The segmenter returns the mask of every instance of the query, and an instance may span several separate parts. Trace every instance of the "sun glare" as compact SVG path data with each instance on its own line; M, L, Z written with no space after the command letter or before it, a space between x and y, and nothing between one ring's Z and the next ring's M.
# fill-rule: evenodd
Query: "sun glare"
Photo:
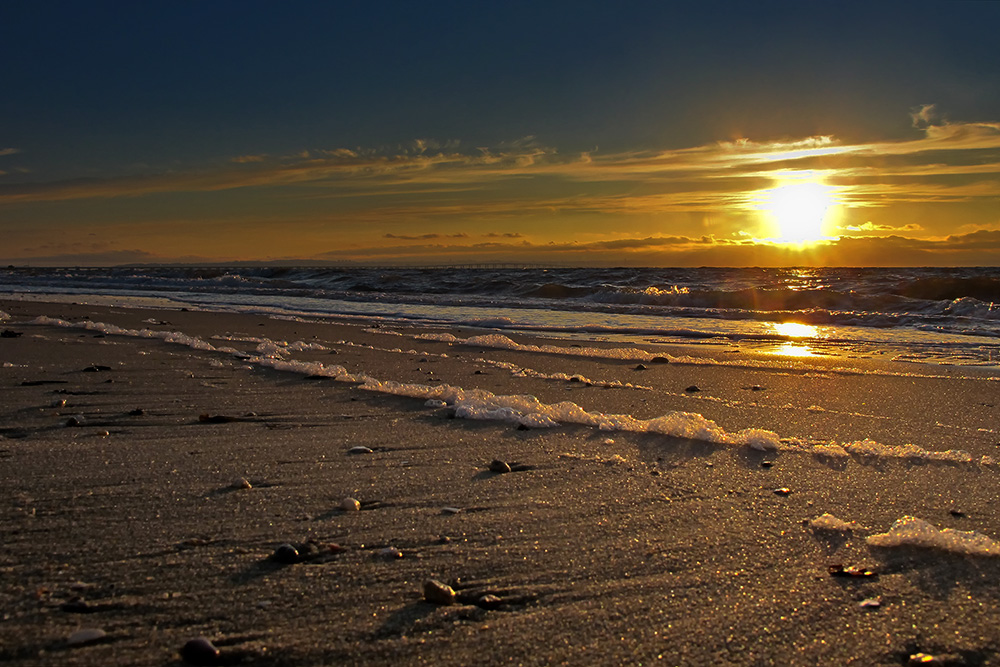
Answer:
M770 241L781 243L806 245L829 238L827 227L836 202L834 195L835 188L815 178L792 177L784 180L777 186L763 192L759 207L764 212L770 227Z

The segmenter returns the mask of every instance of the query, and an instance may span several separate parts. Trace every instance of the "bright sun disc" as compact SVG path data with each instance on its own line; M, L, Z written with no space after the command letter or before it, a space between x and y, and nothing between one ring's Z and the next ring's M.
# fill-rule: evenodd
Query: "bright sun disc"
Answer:
M760 207L767 213L776 235L773 240L782 243L792 243L803 244L822 240L827 237L825 230L828 215L836 202L833 195L834 188L819 182L802 180L787 182L765 192Z

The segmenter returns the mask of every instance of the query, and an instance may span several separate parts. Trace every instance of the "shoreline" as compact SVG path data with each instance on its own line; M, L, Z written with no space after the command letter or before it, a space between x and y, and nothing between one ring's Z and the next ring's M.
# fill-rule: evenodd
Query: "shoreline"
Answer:
M991 664L1000 646L998 559L926 548L878 548L866 541L909 514L943 527L1000 537L1000 520L993 511L1000 470L976 464L856 456L827 460L809 453L769 452L648 433L610 432L578 425L522 429L510 422L454 419L450 410L340 382L255 366L229 355L144 338L24 322L38 315L109 323L129 329L173 329L209 342L253 349L261 343L213 337L318 342L324 349L304 350L294 358L336 365L383 380L484 389L496 395L531 395L550 406L569 400L590 411L649 419L681 409L715 420L726 432L768 427L783 436L847 441L869 437L891 446L912 443L932 452L962 447L978 459L996 450L994 385L988 380L823 373L670 363L635 370L636 362L473 347L409 338L345 324L273 320L257 315L120 309L60 303L4 301L5 327L22 335L0 341L5 404L0 429L0 475L10 492L2 520L10 529L0 552L5 584L0 656L13 664L180 664L177 650L192 637L210 637L232 664L468 664L474 661L585 664L897 664L919 651ZM488 592L501 600L493 610L467 603L438 607L420 599L427 578L451 583L468 600ZM308 561L284 566L269 559L279 544L315 542L318 556ZM817 531L805 524L826 512L856 526L848 532ZM854 579L829 576L835 563L872 567L878 576ZM94 645L68 647L67 636L86 626L108 633ZM571 379L575 376L648 388L610 388ZM359 513L340 509L345 496L360 500ZM489 472L493 459L509 462L511 473ZM868 598L879 598L881 607L859 607Z

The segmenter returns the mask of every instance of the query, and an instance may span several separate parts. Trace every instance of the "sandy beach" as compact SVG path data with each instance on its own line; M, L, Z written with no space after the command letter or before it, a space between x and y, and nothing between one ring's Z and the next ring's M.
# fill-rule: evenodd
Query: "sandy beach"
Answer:
M184 643L205 636L221 653L205 664L290 665L474 664L573 665L803 665L1000 665L1000 517L997 512L1000 385L983 371L833 355L784 362L767 352L734 354L729 349L646 346L642 355L580 353L591 344L508 335L516 346L486 347L461 342L488 332L371 328L364 323L279 320L260 316L4 300L0 360L0 479L5 490L0 508L0 661L15 665L181 665ZM679 412L696 413L718 427L708 439L608 427L607 415L630 415L636 423ZM426 388L444 386L495 396L534 396L543 407L534 417L493 406L490 420L479 403L466 410ZM568 400L591 416L544 428L531 426ZM455 590L453 605L424 600L426 581L437 580ZM929 522L926 528L889 530L906 516ZM273 554L285 543L300 553L288 563ZM775 446L745 428L777 433ZM336 365L345 372L308 372Z

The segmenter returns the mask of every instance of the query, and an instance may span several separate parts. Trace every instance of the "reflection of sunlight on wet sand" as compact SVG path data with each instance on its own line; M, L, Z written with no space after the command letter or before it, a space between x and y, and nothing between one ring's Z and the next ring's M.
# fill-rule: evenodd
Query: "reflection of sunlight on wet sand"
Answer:
M785 342L770 352L772 354L781 356L802 357L810 357L816 354L813 350L806 346L790 342Z
M792 338L820 338L819 329L814 326L795 322L770 323L775 333ZM806 345L798 342L787 341L777 346L771 353L775 355L797 357L808 357L815 356L816 352Z

